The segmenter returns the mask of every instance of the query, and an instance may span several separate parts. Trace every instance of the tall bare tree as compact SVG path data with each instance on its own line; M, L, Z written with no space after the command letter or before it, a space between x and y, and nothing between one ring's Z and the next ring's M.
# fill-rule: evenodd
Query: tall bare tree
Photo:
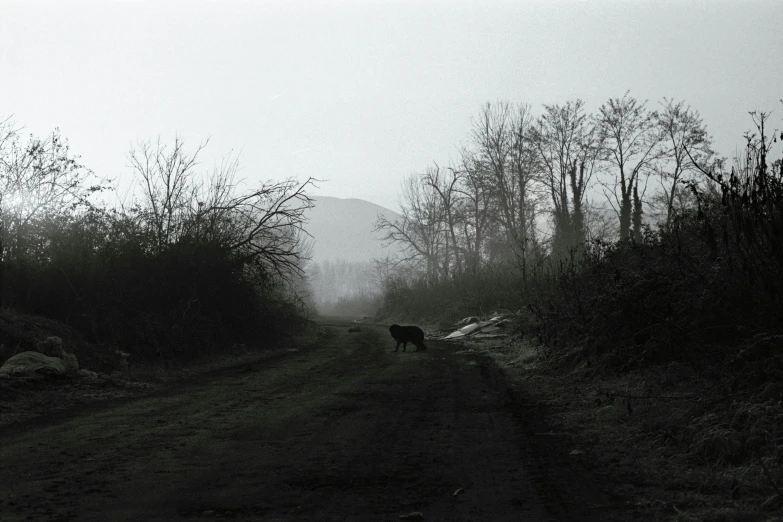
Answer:
M405 180L400 208L401 219L391 221L380 215L375 224L375 230L384 232L384 240L390 243L398 243L402 248L404 253L398 263L413 263L422 267L428 283L433 284L442 279L442 256L444 252L444 229L442 225L444 211L440 196L426 181L426 176L414 175Z
M449 278L453 271L458 275L463 273L463 249L457 235L462 217L459 186L461 182L462 173L456 169L443 170L435 163L433 168L428 169L424 176L424 182L439 196L442 209L443 243L444 241L443 253L441 257L442 270L444 277ZM455 267L452 271L452 262Z
M488 177L486 187L491 190L492 200L495 211L492 216L495 221L501 236L496 243L503 243L510 254L520 257L524 256L527 243L530 238L531 212L534 208L531 192L535 179L535 170L534 165L536 157L532 142L533 117L529 106L524 104L515 106L507 102L484 105L478 117L474 122L471 136L475 152L475 161L481 172Z
M712 148L712 140L698 112L682 101L676 102L671 99L664 98L661 102L662 109L657 115L657 124L661 133L662 145L662 162L656 169L660 177L660 182L665 206L666 226L670 225L683 190L680 183L687 174L699 172L699 166L708 165L714 156Z
M620 238L630 237L632 223L636 234L640 233L642 208L642 202L639 192L639 182L660 155L661 134L657 125L657 113L646 109L646 102L640 102L626 92L622 98L612 98L600 107L596 120L603 146L604 156L612 181L606 184L608 200L618 214Z
M536 223L541 195L538 154L535 144L534 118L530 106L526 104L514 105L498 101L494 106L488 104L484 106L480 117L474 124L472 135L474 143L473 162L481 176L483 191L488 197L485 207L488 219L482 231L482 248L488 263L514 261L522 271L523 281L527 282L528 255L539 248L536 230ZM471 183L473 189L477 188L476 183Z
M510 163L512 151L512 108L509 102L497 102L493 104L488 103L483 106L478 117L474 120L471 134L473 145L475 149L475 159L482 173L488 177L487 187L491 189L493 202L497 211L492 216L496 223L500 224L505 234L506 245L510 247L516 243L515 228L512 224L513 219L514 189Z
M515 185L511 195L507 220L516 244L520 246L523 262L531 246L536 246L535 222L537 215L537 185L539 165L538 157L534 137L535 133L534 120L530 106L525 104L519 104L512 118L511 135L512 150L510 158L511 169Z
M590 120L584 111L584 102L578 99L562 105L544 105L544 113L536 123L534 141L538 151L541 179L551 199L554 225L553 252L559 255L565 253L570 248L584 241L584 213L583 208L587 190L594 173L601 149L599 136Z
M487 235L490 219L492 193L488 184L487 176L484 175L480 164L476 159L474 154L466 149L462 149L460 163L456 169L460 174L462 183L457 187L462 197L459 201L461 220L461 234L464 245L464 255L466 263L466 269L474 274L482 264L482 252Z

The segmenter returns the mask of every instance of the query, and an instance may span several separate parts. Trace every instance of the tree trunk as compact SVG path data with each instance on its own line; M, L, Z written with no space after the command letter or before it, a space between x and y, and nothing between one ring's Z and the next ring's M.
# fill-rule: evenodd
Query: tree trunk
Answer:
M7 305L6 289L7 269L7 265L5 257L5 243L3 239L3 228L0 224L0 304L4 309Z
M623 194L621 201L619 220L620 230L620 238L623 239L628 238L630 235L631 226L632 204L630 197Z
M642 213L643 215L642 203L638 191L638 178L633 189L633 207L632 214L633 234L634 240L638 242L641 241Z
M577 165L575 161L570 171L573 206L573 210L571 218L571 236L572 246L576 246L584 241L584 219L582 205L582 182L584 178L585 165L583 161L579 167L579 177L577 182Z

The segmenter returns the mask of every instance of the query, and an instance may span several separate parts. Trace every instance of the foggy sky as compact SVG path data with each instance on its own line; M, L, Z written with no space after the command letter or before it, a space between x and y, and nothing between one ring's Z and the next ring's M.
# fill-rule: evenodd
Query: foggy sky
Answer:
M780 129L783 115L783 1L632 2L302 1L285 2L193 1L40 2L0 0L0 118L10 115L29 131L42 136L58 126L84 164L102 176L128 178L127 153L134 141L160 136L169 142L178 132L192 149L203 139L212 138L201 160L207 167L227 152L241 150L242 176L250 181L312 176L328 180L316 193L333 196L361 198L394 209L402 177L422 171L434 160L443 165L456 158L458 146L467 142L472 118L486 101L529 102L538 114L541 105L582 98L590 111L628 90L653 108L663 96L686 101L699 110L721 154L731 158L751 123L748 110L774 110L773 124Z

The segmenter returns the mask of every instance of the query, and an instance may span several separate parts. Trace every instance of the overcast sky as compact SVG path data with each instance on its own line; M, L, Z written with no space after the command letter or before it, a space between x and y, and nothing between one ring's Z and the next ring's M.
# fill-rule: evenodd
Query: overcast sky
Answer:
M295 176L328 179L316 193L340 197L357 197L394 209L402 178L424 170L433 160L447 165L468 137L472 119L485 101L529 102L534 108L582 97L591 111L611 97L621 97L626 90L654 107L663 96L684 100L700 111L721 155L732 156L751 124L748 110L774 110L774 126L783 127L783 1L590 1L493 2L433 1L150 1L47 2L0 0L0 118L9 115L31 132L44 135L58 126L84 164L103 176L128 177L127 152L135 141L158 136L170 141L177 132L193 147L204 138L212 138L202 159L207 167L224 153L241 150L242 175L251 182Z

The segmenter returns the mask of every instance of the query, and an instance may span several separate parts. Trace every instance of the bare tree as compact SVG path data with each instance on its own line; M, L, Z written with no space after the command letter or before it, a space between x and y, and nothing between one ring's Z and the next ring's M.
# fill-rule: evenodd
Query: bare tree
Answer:
M486 188L490 189L495 210L491 215L496 225L500 224L506 234L505 243L509 248L516 243L514 236L515 229L512 225L513 206L513 181L510 166L510 160L512 152L511 130L512 126L512 108L509 102L498 102L494 104L486 103L482 108L478 117L473 123L473 127L471 132L472 142L475 148L475 160L481 173L487 176Z
M618 215L619 220L620 238L629 237L633 223L635 235L640 233L642 208L642 202L639 192L639 180L646 172L660 155L659 144L662 138L656 124L658 115L646 109L646 102L640 102L626 92L622 98L611 99L601 106L596 120L603 145L604 158L613 171L613 181L607 185L607 197Z
M238 254L240 259L246 263L251 263L273 272L284 280L290 280L292 275L303 275L302 262L307 257L307 244L301 240L307 235L304 226L306 221L305 212L314 205L313 200L307 193L307 188L317 182L313 177L301 182L294 179L266 182L256 189L251 190L244 194L235 196L222 207L215 207L206 211L229 211L231 216L232 233L229 249Z
M587 190L594 173L600 152L600 139L584 110L584 102L580 100L568 102L564 105L544 105L544 113L536 123L534 141L538 151L541 181L548 192L552 202L554 227L553 252L563 254L570 248L584 241L584 216L583 207Z
M441 261L444 278L449 278L451 271L452 256L457 276L463 272L463 257L457 233L461 219L460 208L460 193L458 189L462 175L459 170L449 169L445 172L435 163L433 168L428 169L424 176L424 183L433 189L440 199L440 204L442 208L442 225L444 229L444 248Z
M263 280L270 272L289 283L303 274L302 262L307 258L306 232L304 228L306 211L313 206L313 201L306 189L318 181L312 177L303 182L292 179L262 183L258 188L237 193L243 181L236 179L239 164L236 156L226 156L206 182L196 170L198 155L207 144L201 143L193 154L186 152L182 140L176 137L170 149L159 140L154 144L142 142L129 155L132 168L142 181L144 201L142 216L150 236L151 247L158 253L183 240L210 242L232 254L246 266L254 267Z
M510 160L511 168L516 186L511 192L508 217L508 224L513 232L515 243L520 246L523 263L530 246L536 244L535 221L537 214L537 199L536 189L539 164L537 151L535 147L534 138L535 133L534 122L530 106L525 104L519 104L513 118L511 133L512 151Z
M140 178L147 211L146 219L149 223L152 236L152 246L155 253L160 253L171 243L179 239L182 228L190 213L191 203L194 199L197 188L195 179L197 175L194 171L199 153L205 148L208 142L202 142L191 155L185 151L183 141L176 135L172 147L167 147L158 137L156 142L138 142L136 147L129 152L128 157L133 173Z
M681 199L683 190L680 183L685 175L699 171L698 165L707 165L713 157L712 140L698 112L681 101L677 102L664 98L661 103L662 109L657 115L657 124L662 137L663 157L664 162L657 167L665 205L666 227L670 226L678 203Z
M482 253L490 221L491 201L492 197L486 176L482 173L480 164L472 153L464 148L461 152L460 164L457 169L461 176L461 184L457 187L462 197L459 201L461 213L463 217L461 221L461 236L464 243L465 253L466 269L474 274L481 265Z
M34 243L41 243L41 237L35 229L35 222L45 217L52 218L74 212L88 204L89 195L104 188L96 183L89 183L92 173L78 162L78 158L72 155L67 141L63 139L57 129L44 138L30 136L24 139L10 117L0 121L0 261L0 292L5 299L5 288L8 260L29 254Z
M443 246L443 236L442 217L444 211L439 194L425 181L426 177L413 175L407 178L404 184L400 212L402 218L391 222L385 216L379 216L374 230L385 232L384 240L390 243L400 243L404 253L398 263L412 263L423 267L427 283L437 283L441 278Z
M531 138L533 120L530 106L522 104L514 106L507 102L484 105L478 118L474 121L471 136L475 151L475 160L481 172L488 177L487 187L490 191L496 212L492 216L499 226L502 234L502 242L510 248L510 253L523 257L530 234L531 198L530 194L535 178L535 156Z

